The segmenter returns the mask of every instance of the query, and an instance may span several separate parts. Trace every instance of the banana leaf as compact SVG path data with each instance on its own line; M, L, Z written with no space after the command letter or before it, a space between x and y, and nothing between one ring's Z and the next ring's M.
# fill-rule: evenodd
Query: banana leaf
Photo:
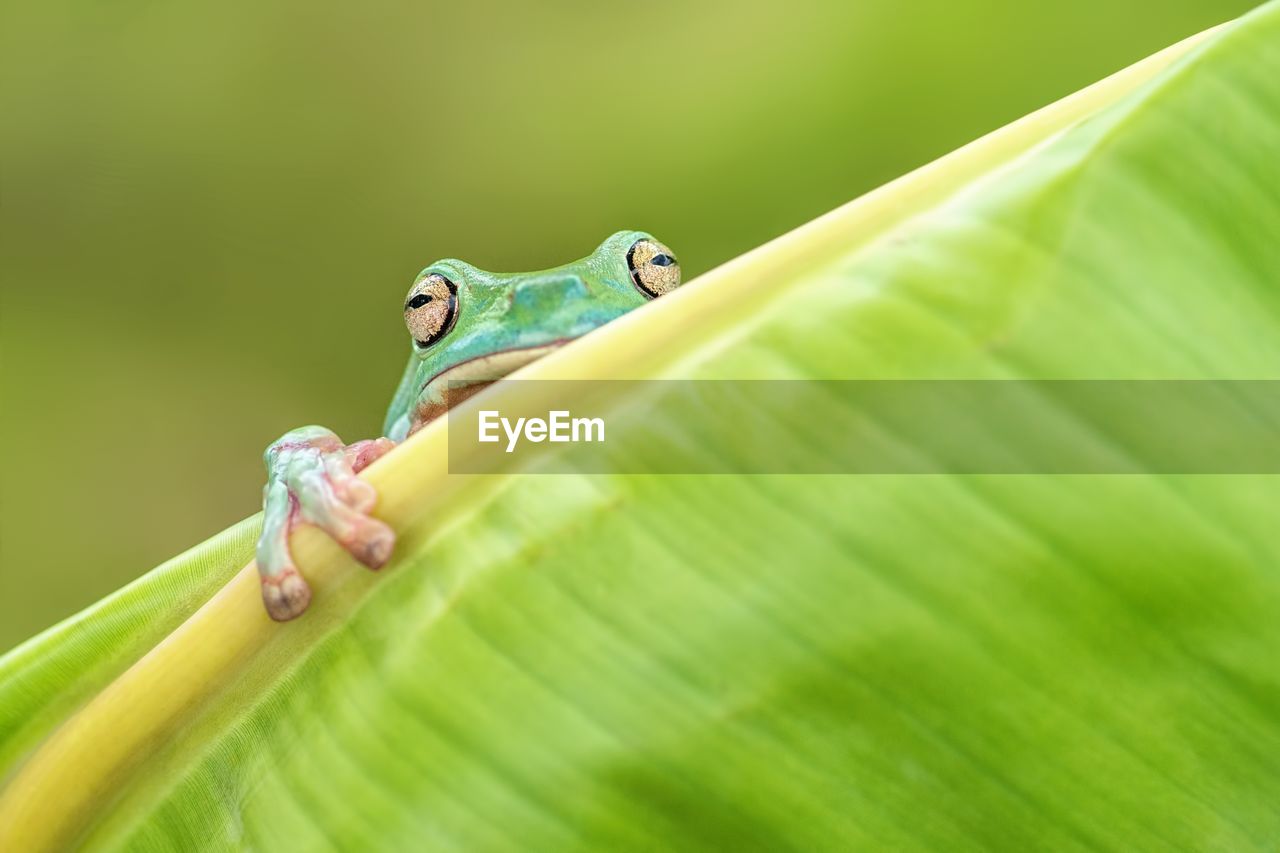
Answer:
M294 535L294 550L316 593L311 612L285 625L265 617L250 559L258 519L249 519L0 658L0 849L524 849L1274 849L1280 828L1280 476L1224 476L756 476L449 474L442 420L366 472L381 494L377 512L400 532L396 561L371 574L310 529ZM1280 379L1280 5L1182 43L761 247L523 370L521 377L557 379ZM495 407L520 383L499 383L481 395ZM708 441L690 420L687 442Z

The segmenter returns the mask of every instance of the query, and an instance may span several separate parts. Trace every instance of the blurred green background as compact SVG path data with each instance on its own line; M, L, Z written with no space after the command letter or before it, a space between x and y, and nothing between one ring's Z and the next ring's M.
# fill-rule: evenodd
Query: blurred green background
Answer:
M415 272L438 256L458 256L492 269L534 269L581 256L619 227L650 229L677 251L689 277L1179 39L1239 14L1255 4L1214 0L822 2L468 3L449 4L273 2L55 2L7 6L0 35L3 88L0 331L0 650L9 647L258 508L264 445L294 425L322 422L349 440L375 435L408 351L398 305Z

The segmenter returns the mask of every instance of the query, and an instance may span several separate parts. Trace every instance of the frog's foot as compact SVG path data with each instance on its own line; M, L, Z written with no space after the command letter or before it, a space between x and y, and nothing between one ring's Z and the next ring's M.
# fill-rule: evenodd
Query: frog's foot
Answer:
M264 526L257 548L257 562L261 578L263 599L271 618L284 622L303 613L310 603L311 591L293 561L288 546L289 535L298 524L309 523L321 528L364 565L376 570L388 562L396 537L389 526L368 515L376 501L376 491L355 474L396 445L388 439L361 441L346 447L334 433L319 427L306 427L287 434L269 448L265 457L268 469L268 483L264 491Z

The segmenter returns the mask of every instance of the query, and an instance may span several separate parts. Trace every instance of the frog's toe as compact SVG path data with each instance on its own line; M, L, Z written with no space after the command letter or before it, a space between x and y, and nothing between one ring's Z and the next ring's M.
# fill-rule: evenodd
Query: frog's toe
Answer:
M350 477L343 485L343 500L356 511L362 513L367 513L375 506L377 499L377 491L372 485L356 477Z
M396 443L390 439L384 437L376 439L360 441L348 446L345 451L349 463L353 472L358 473L375 461L396 447Z
M272 619L279 622L288 621L302 614L308 607L311 600L311 591L307 583L295 569L290 568L278 574L261 576L262 597L267 611Z
M341 544L357 560L370 569L380 569L390 559L395 543L395 533L387 524L370 517L363 517L352 526L350 536L342 540Z
M318 526L360 562L371 568L380 568L389 559L395 538L394 532L383 522L367 514L376 501L376 491L366 483L348 473L315 481L312 489L301 495L300 504L302 519Z

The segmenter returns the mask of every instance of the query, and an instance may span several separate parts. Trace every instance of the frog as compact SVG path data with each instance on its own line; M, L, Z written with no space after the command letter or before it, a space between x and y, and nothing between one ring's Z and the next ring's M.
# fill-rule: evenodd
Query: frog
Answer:
M411 352L383 423L383 436L347 444L332 431L316 424L291 430L269 445L263 455L268 477L263 493L263 527L255 549L263 602L270 618L282 623L306 612L313 594L290 553L289 536L300 525L315 525L366 567L377 571L391 560L397 538L392 528L372 514L377 502L376 488L358 475L456 405L525 366L680 286L682 269L672 251L646 231L622 230L610 236L585 258L558 267L530 273L492 273L455 259L438 260L415 275L402 307Z

